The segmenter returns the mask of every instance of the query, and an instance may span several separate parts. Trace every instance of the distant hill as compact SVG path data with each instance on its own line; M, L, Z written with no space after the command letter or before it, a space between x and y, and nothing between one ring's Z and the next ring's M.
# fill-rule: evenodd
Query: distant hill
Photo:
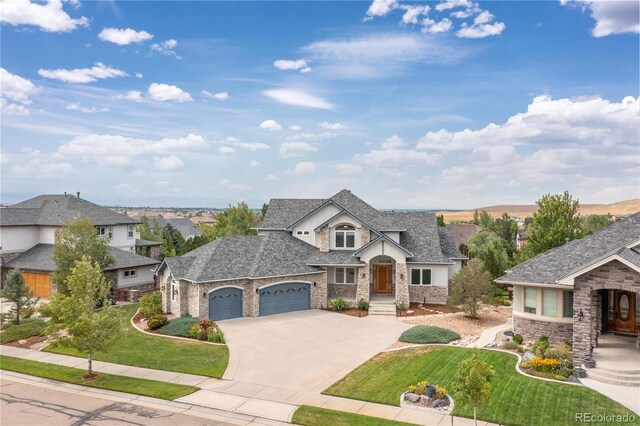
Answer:
M601 214L626 215L640 211L640 199L632 199L609 204L587 204L581 205L579 210L581 215ZM518 217L523 219L528 216L530 216L537 210L537 205L493 205L495 206L480 207L476 209L479 211L485 210L496 218L502 215L505 211L512 217ZM437 213L443 215L446 223L454 221L462 221L464 222L472 220L475 209L461 211L443 211Z

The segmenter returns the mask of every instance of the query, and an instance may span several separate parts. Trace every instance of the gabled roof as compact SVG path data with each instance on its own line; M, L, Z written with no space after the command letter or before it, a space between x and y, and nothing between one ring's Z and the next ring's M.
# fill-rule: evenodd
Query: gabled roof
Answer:
M451 231L455 242L455 246L458 247L476 233L482 229L479 226L472 223L457 223L455 224L447 224L445 227Z
M174 228L178 230L182 236L186 239L192 236L201 235L202 231L189 218L165 218L160 214L152 217L148 217L151 226L154 219L162 228L166 223L171 224Z
M65 195L42 195L20 202L9 207L0 209L0 226L19 226L38 225L61 226L66 222L74 221L80 215L87 216L96 225L138 224L139 221L83 199L69 194Z
M387 242L396 247L405 253L408 258L412 258L414 254L403 247L388 236L384 234L380 234L379 236L363 246L354 253L354 256L360 257L367 249L379 243Z
M452 230L445 227L440 226L438 229L442 251L445 256L451 259L464 260L469 258L460 252L456 243Z
M301 217L309 213L322 204L324 200L318 199L271 199L268 205L266 214L262 223L257 225L256 229L273 230L284 230Z
M6 268L19 268L25 270L33 270L50 272L55 271L57 267L53 260L53 244L38 244L3 265ZM154 259L139 255L135 253L118 249L113 247L109 247L109 254L113 256L116 261L115 265L106 270L116 270L118 269L157 265L160 262Z
M435 214L424 212L395 212L396 220L400 221L406 225L407 231L400 233L400 245L413 253L412 262L439 263L451 263L451 259L444 254L436 219Z
M497 279L496 282L503 283L511 283L554 284L589 265L618 252L622 253L633 261L635 256L624 249L640 240L640 213L636 213L621 221L614 223L603 229L582 239L576 240L552 249L514 267L505 275Z

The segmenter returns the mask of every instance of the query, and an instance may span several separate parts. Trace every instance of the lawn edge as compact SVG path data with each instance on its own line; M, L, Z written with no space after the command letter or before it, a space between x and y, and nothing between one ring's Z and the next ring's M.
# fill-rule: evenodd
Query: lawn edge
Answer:
M303 404L296 409L293 414L291 420L292 424L305 424L299 423L293 423L297 412L301 410L311 409L314 410L318 410L326 412L330 414L340 415L348 417L353 417L365 419L369 418L378 420L384 422L389 422L390 424L405 425L411 425L411 423L390 419L379 417L372 416L356 413L347 412L338 410L324 408L311 405Z
M194 343L203 343L211 345L220 346L227 346L227 343L221 343L211 342L194 339L177 336L167 335L157 333L150 333L145 331L141 329L134 323L133 318L140 312L140 307L136 312L130 319L132 326L138 331L144 334L152 336L156 336L174 339L188 341Z

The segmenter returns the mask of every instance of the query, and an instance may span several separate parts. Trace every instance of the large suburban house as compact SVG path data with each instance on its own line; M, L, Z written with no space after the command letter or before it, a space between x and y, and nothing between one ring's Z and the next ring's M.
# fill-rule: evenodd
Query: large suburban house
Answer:
M164 227L167 224L169 224L175 228L182 236L186 240L190 239L196 236L203 234L196 224L192 222L190 218L165 218L161 213L156 215L147 217L149 224L153 227L155 221L160 227Z
M495 282L513 285L514 290L513 309L513 329L529 341L546 334L551 341L560 342L567 340L573 342L573 360L586 360L591 358L592 352L598 345L598 339L602 332L636 336L640 333L640 212L582 239L573 241L539 255L514 267Z
M136 229L138 221L104 207L80 198L80 194L74 195L65 193L60 195L41 195L4 208L0 208L0 265L2 269L1 278L11 269L19 268L22 272L35 295L47 299L53 290L50 273L56 269L52 254L56 233L64 224L73 220L82 215L87 217L95 224L97 233L107 239L110 249L110 253L116 260L116 264L106 271L114 283L114 290L129 290L146 291L154 287L154 271L160 261L136 254L137 242L143 244Z
M253 317L312 308L326 308L331 300L342 298L353 305L360 300L378 299L401 302L444 303L448 295L450 278L460 269L465 257L457 250L451 230L437 226L435 214L423 212L402 213L377 210L346 189L327 199L271 199L263 223L256 227L257 235L220 238L180 257L165 258L157 270L165 311L178 315L189 314L196 317L217 320L239 317Z

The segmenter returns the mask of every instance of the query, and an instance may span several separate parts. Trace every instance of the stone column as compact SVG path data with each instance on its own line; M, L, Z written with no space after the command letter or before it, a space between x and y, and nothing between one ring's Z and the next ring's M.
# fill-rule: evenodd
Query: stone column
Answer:
M356 304L362 299L369 302L370 296L369 273L369 266L367 265L357 269L357 277L356 300L355 300Z
M578 363L581 361L589 358L591 354L591 347L595 342L594 338L597 325L597 314L595 311L597 304L597 293L593 292L590 287L584 287L576 289L574 286L574 298L573 337L573 354L574 362ZM580 319L580 311L584 315Z
M369 243L370 241L370 230L364 226L360 228L360 235L361 239L360 244L361 242L361 247Z
M404 302L408 308L409 302L409 292L407 272L407 267L406 263L396 263L395 268L396 271L395 276L395 297L397 302Z
M329 229L328 225L325 225L321 228L320 233L320 242L319 247L320 251L327 252L329 251L330 244L329 243Z
M327 307L328 302L327 291L328 293L327 282L327 274L326 272L323 274L317 274L312 276L313 281L311 282L314 283L315 281L315 287L312 283L311 290L311 308L318 309Z

